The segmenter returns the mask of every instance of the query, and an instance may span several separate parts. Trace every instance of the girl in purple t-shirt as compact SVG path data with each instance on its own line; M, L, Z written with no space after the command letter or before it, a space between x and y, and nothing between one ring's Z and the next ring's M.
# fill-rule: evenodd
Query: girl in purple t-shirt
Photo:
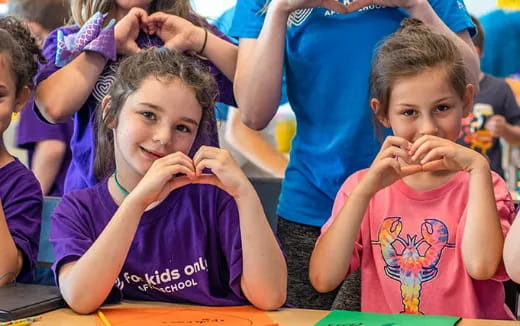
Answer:
M105 97L98 115L98 144L95 169L98 177L104 179L95 186L66 194L54 212L52 219L51 240L55 246L56 261L53 267L61 291L68 304L79 313L89 313L98 308L111 294L128 299L195 303L207 305L239 305L251 303L260 309L276 309L285 302L287 273L284 257L270 228L257 195L247 178L227 151L214 147L197 145L197 138L203 137L214 119L213 110L216 91L213 78L192 58L162 48L142 51L122 61L109 96ZM209 169L213 174L203 173Z
M33 84L33 79L37 71L38 61L43 59L37 45L27 29L22 24L12 17L0 18L0 135L0 190L0 286L15 280L26 282L33 280L33 272L37 257L42 205L42 196L39 184L32 172L9 153L4 145L3 134L10 124L12 114L21 110L29 98Z
M43 46L43 52L48 61L40 70L37 79L38 84L35 99L35 109L40 118L52 123L63 122L74 117L74 133L70 143L72 157L65 181L64 192L88 187L97 183L93 169L95 157L95 133L94 118L96 109L110 88L120 59L146 48L163 46L182 52L198 54L197 59L210 69L211 73L217 80L219 91L219 101L227 104L234 105L232 85L237 52L237 47L215 28L193 12L189 5L189 1L181 0L138 0L134 1L112 0L77 0L71 2L71 11L75 24L71 26L64 26L50 33ZM217 137L212 137L213 142L201 138L200 142L218 145Z

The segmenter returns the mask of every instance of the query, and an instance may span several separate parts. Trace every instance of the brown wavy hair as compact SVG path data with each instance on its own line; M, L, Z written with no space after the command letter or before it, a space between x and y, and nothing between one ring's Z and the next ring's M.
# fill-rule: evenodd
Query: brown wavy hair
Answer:
M447 37L431 30L418 19L407 18L402 21L401 26L396 32L385 40L379 48L374 60L370 77L371 95L381 103L379 112L375 112L377 122L377 117L386 117L388 113L388 108L392 87L397 79L414 76L425 71L436 68L443 68L448 75L448 80L453 88L460 97L464 99L466 88L468 83L463 58L456 45ZM376 131L380 131L380 124L376 123Z
M138 89L144 80L152 76L161 81L179 80L194 91L198 102L202 108L202 115L194 146L197 142L197 139L213 133L212 127L215 123L214 108L218 92L216 83L208 68L202 65L196 58L165 48L150 48L124 59L120 64L116 73L114 82L110 90L111 102L109 108L105 110L98 108L96 116L97 132L97 140L94 170L96 177L100 180L110 175L115 170L115 164L113 130L108 127L116 124L120 112L128 97Z
M25 85L32 89L34 86L34 79L38 69L38 62L44 63L45 60L34 38L26 26L20 21L13 16L0 18L0 54L7 54L11 63L10 68L15 79L16 92L20 91Z

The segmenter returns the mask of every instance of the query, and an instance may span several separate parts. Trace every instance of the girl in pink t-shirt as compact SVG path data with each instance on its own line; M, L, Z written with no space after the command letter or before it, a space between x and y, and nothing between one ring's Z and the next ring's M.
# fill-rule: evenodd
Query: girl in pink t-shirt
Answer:
M383 43L374 61L371 76L372 99L370 103L377 119L384 127L391 128L394 135L386 138L379 153L369 169L357 172L348 178L337 195L331 217L323 228L312 255L310 265L310 279L316 290L323 292L335 289L351 271L361 268L361 293L362 311L398 313L450 315L468 318L512 319L513 315L504 304L504 290L501 282L507 279L502 264L502 250L505 234L509 228L513 212L512 201L504 181L491 171L486 158L479 153L455 143L461 130L461 119L470 112L475 86L468 84L462 58L454 43L443 35L430 30L419 21L407 18L403 23L401 29Z

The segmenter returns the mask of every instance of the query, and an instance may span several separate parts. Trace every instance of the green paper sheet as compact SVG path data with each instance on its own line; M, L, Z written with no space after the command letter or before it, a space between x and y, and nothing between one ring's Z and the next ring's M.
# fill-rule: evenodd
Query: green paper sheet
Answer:
M419 325L438 326L453 326L461 319L457 317L445 316L431 316L421 315L399 314L389 314L369 313L350 311L334 310L314 325L317 326L415 326Z

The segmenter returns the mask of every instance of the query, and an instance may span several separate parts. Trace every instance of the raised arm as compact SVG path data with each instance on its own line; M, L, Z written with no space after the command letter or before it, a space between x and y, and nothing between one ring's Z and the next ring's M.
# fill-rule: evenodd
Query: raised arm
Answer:
M90 95L98 79L104 68L106 61L102 55L94 52L83 52L68 64L37 85L35 97L35 102L41 113L46 120L52 123L59 123L64 122L80 109Z
M445 35L453 41L457 46L463 57L467 70L469 83L473 84L477 93L479 84L480 62L479 57L475 50L469 32L465 30L455 33L447 26L437 14L430 4L429 0L356 0L347 7L347 12L354 12L362 8L372 5L378 5L392 7L399 7L406 9L412 18L419 19L433 30L437 32Z
M54 182L62 167L62 164L67 151L68 144L60 140L54 139L48 139L37 142L33 156L31 169L41 185L43 195L47 195L51 189Z
M278 178L283 178L288 162L288 158L278 151L275 147L268 143L258 131L251 129L242 123L240 111L234 108L230 107L228 113L225 134L226 140L238 151L258 167Z

